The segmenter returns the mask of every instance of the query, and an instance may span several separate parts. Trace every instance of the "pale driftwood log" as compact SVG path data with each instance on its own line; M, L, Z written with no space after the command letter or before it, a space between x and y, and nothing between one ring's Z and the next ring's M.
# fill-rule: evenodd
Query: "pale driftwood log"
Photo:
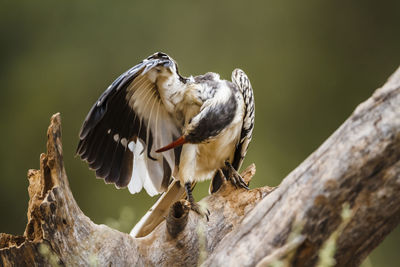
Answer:
M48 133L47 154L40 157L40 171L30 170L28 176L30 184L29 191L28 223L23 237L0 234L0 263L5 266L36 265L50 264L55 265L82 266L94 265L103 266L191 266L201 264L205 266L266 266L279 260L288 265L299 266L315 266L318 262L320 253L327 242L332 241L336 244L336 250L329 251L334 257L338 266L356 266L367 256L400 221L400 68L382 88L377 90L373 96L359 106L350 117L324 144L283 180L277 189L266 187L251 190L237 189L225 182L218 192L202 200L211 212L209 223L189 210L184 200L175 203L165 221L146 237L135 238L102 225L97 225L84 215L77 205L69 188L62 157L60 118L58 114L52 117ZM244 175L248 180L254 175L255 167L251 166ZM344 204L348 204L346 220L342 222L341 215Z

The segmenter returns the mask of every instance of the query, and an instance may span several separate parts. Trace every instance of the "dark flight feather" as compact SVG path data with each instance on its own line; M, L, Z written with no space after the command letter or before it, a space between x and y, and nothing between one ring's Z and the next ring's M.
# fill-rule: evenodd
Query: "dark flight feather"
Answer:
M129 98L132 97L133 92L129 91L131 85L139 76L141 77L154 68L158 66L168 67L176 64L168 56L162 53L158 53L141 62L118 77L102 94L90 110L83 124L79 135L80 139L78 145L76 153L84 160L88 162L90 168L94 169L97 177L102 178L108 183L115 183L117 187L124 187L128 185L132 177L134 155L128 146L130 142L137 142L139 139L144 144L147 151L146 157L151 160L156 161L151 155L151 151L155 151L154 144L154 134L148 123L155 123L147 121L152 118L146 118L142 116L130 105ZM159 165L165 174L161 182L161 186L164 190L168 185L172 172L173 166L169 166L168 161L162 158ZM155 85L149 90L158 90ZM138 103L143 106L146 103ZM155 96L160 97L156 92ZM178 154L175 158L179 158Z

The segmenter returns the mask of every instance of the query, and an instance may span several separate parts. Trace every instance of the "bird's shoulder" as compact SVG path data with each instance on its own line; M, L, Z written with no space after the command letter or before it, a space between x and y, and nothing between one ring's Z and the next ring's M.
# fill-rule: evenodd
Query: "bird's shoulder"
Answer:
M230 95L236 95L239 93L239 89L237 85L232 82L227 80L221 79L218 73L211 72L207 72L207 73L193 77L191 81L193 85L193 91L197 94L198 98L204 102L208 100L212 100L212 99L216 101L221 100L228 100Z

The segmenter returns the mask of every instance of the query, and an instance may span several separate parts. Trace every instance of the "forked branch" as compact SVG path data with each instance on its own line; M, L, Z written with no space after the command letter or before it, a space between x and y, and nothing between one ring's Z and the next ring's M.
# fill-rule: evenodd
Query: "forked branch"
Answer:
M313 266L322 261L327 242L333 242L335 249L324 254L333 256L338 266L357 266L384 238L400 222L400 68L382 88L378 89L370 98L359 106L344 124L298 167L286 177L278 188L263 187L248 191L234 188L230 183L224 183L218 191L202 200L211 213L209 222L189 210L185 199L173 204L166 219L150 234L141 238L135 238L102 225L96 225L80 210L71 193L63 163L61 139L61 125L59 113L53 116L48 131L47 153L40 156L40 170L29 170L28 175L30 184L28 190L30 198L28 210L28 223L23 237L0 233L0 265L9 266L55 265L84 266L92 265L131 266L191 266L201 264L208 266L265 266L278 261L295 266ZM256 169L252 164L244 173L245 179L251 179Z

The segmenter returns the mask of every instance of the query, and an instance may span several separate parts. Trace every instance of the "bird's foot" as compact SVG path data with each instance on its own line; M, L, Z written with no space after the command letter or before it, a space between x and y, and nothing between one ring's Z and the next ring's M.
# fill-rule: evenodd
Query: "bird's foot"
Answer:
M185 188L187 195L187 200L189 201L191 210L192 210L198 214L203 217L207 217L206 218L208 222L209 220L210 211L206 208L201 206L201 205L194 201L193 195L192 194L192 190L191 186L192 186L191 182L186 182L185 184Z
M209 219L210 212L207 208L203 207L198 203L194 201L190 201L190 205L191 209L192 210L201 216L206 218L206 219L208 223Z
M228 169L228 175L227 179L237 188L239 187L244 189L249 190L249 187L241 176L235 169L231 164L230 162L226 161L225 164Z

